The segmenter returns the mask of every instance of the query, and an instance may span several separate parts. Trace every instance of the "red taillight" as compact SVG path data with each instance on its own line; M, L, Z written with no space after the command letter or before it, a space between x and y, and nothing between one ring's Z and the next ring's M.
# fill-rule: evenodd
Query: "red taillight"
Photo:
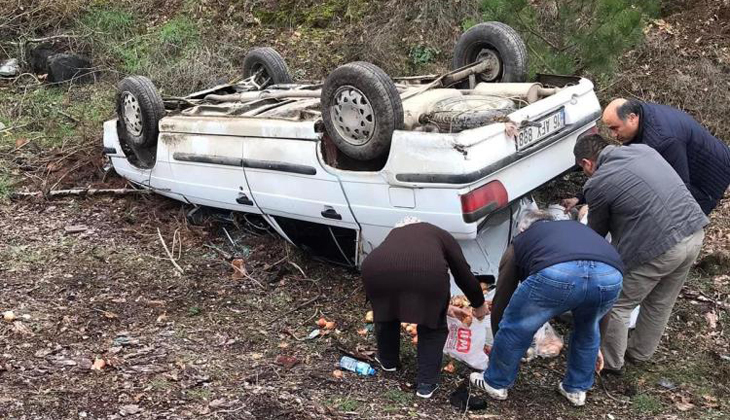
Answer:
M461 196L462 210L464 220L469 223L474 222L492 212L499 209L506 207L509 202L507 192L503 185L500 181L492 181L466 194Z

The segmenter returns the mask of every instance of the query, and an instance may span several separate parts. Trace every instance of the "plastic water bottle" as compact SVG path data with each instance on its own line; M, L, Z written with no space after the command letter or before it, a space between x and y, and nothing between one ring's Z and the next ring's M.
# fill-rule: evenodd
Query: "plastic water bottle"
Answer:
M376 374L376 370L367 363L355 359L348 356L343 356L339 363L340 367L346 370L351 371L363 376L372 376Z

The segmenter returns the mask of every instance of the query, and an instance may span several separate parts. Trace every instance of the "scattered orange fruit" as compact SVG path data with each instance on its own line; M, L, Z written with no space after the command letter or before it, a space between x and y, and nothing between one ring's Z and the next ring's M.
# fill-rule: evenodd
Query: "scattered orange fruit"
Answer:
M96 358L91 368L91 370L95 370L100 371L106 366L106 363L104 359L102 358Z
M326 326L327 322L327 320L323 317L321 317L316 323L317 326L321 328L323 328Z
M4 312L3 315L4 320L8 322L13 322L16 318L16 317L13 311L9 310Z
M325 329L329 330L333 330L335 327L335 322L333 321L327 321L325 325Z

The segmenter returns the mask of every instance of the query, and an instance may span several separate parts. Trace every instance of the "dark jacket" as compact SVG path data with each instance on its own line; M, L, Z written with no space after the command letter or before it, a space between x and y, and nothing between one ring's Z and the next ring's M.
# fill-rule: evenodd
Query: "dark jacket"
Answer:
M516 236L513 243L519 278L523 279L538 272L543 269L563 262L584 260L602 262L612 266L623 273L623 264L620 256L607 240L588 227L576 221L570 220L562 221L537 221L526 230Z
M657 150L675 170L699 204L705 214L709 214L716 206L730 184L730 148L711 134L690 116L684 112L668 106L650 103L641 103L640 129L632 143L643 143Z
M589 206L588 225L602 236L611 233L612 241L622 258L627 270L650 261L665 252L685 238L703 228L709 221L678 175L654 149L642 144L626 146L608 146L598 155L596 171L584 186L584 195Z
M496 334L500 320L519 282L544 268L563 262L582 260L597 261L611 265L623 273L623 264L619 255L611 244L588 227L578 222L569 221L536 222L525 231L516 236L513 242L504 253L499 265L499 274L495 294L492 302L491 321L493 333Z
M457 241L446 231L436 226L426 223L416 223L392 230L381 244L369 254L363 262L361 269L365 292L372 305L375 322L401 321L436 328L445 325L447 309L450 297L450 270L456 283L476 309L484 303L484 298L479 282L472 273Z

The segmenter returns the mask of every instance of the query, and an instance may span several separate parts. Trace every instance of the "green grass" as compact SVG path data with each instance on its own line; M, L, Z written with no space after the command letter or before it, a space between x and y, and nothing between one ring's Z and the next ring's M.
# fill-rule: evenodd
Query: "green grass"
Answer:
M137 24L135 16L130 12L113 5L105 5L93 7L81 18L81 24L94 32L94 36L104 35L102 36L118 39L122 39L127 37L133 33Z
M168 381L165 379L159 378L158 378L151 380L149 385L152 389L159 390L164 390L172 388L172 384Z
M402 406L405 406L411 403L412 395L403 391L399 389L389 389L382 394L387 399L393 402Z
M11 185L12 181L10 177L4 173L0 173L0 203L6 202L9 198L10 194L12 193L12 189Z
M185 393L189 398L199 400L209 400L212 395L212 393L209 389L205 388L195 388L186 391Z
M71 88L67 86L45 86L29 90L5 91L0 94L0 120L4 121L12 118L12 123L5 123L10 129L0 135L0 151L13 151L18 140L30 140L41 149L48 149L73 146L98 137L103 122L113 116L115 88L111 85L99 83L94 85L76 85ZM23 150L31 150L32 146L25 146Z
M172 19L166 23L160 28L158 37L163 46L172 46L176 48L181 48L199 43L199 32L194 22L185 16L179 16Z
M440 54L440 50L427 46L419 45L411 47L409 55L412 65L416 68L420 67L420 66L434 62Z
M662 411L663 407L662 403L655 397L647 394L638 394L632 398L631 402L631 406L632 410L639 414L647 415L657 414Z
M254 15L264 24L284 26L302 26L308 28L327 28L332 24L344 20L352 23L359 20L367 12L368 2L361 0L325 0L304 8L296 0L284 0L277 3L278 7L274 10L259 8L253 10Z
M338 409L344 412L354 412L358 410L362 405L360 401L347 397L345 397L337 401L337 405Z

